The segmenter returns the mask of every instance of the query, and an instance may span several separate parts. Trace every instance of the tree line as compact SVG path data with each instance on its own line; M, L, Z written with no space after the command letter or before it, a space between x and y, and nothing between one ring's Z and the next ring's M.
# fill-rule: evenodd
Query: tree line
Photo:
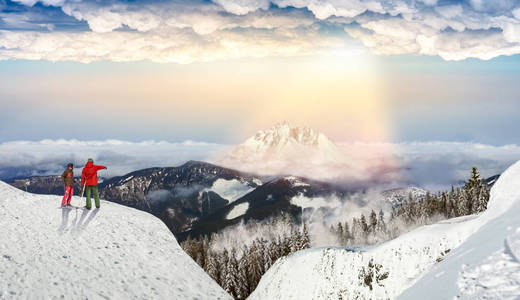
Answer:
M337 236L339 243L346 246L355 246L375 244L394 238L405 232L422 225L435 223L441 220L478 213L486 210L490 195L490 190L486 181L481 178L477 168L473 167L470 177L463 187L453 188L448 191L442 191L435 194L428 192L423 196L415 196L410 193L408 199L393 209L389 219L385 223L385 216L381 209L377 215L373 209L367 218L364 214L357 218L353 218L351 222L339 223L330 227L330 231Z
M189 238L181 243L181 247L222 287L236 299L245 299L254 291L263 275L274 263L278 259L300 250L310 248L311 242L307 224L299 225L295 224L292 217L287 214L261 222L250 220L245 227L247 232L263 229L270 234L255 239L251 242L241 246L229 241L222 247L215 246L215 240L224 239L224 233L213 234L210 238L193 239ZM352 218L351 222L338 223L330 226L330 232L337 238L339 245L350 246L359 246L376 244L395 238L401 234L421 225L430 224L446 219L478 213L486 210L490 195L490 191L486 181L481 178L477 169L473 168L469 179L463 187L457 188L432 194L428 192L423 196L415 196L410 193L407 200L392 209L391 215L387 218L381 209L377 214L373 209L368 216L362 215ZM359 275L363 282L372 289L372 280L378 282L387 278L387 273L378 273L382 267L369 264L365 273Z
M209 239L206 237L198 240L189 238L180 245L187 254L191 256L219 285L236 299L245 299L254 291L263 275L271 266L278 259L300 250L310 248L310 236L306 225L298 226L294 224L291 217L285 215L283 216L266 222L264 226L272 226L273 228L278 226L277 222L284 222L293 229L289 235L280 234L276 238L269 240L262 238L258 238L248 245L234 246L229 249L225 248L220 251L213 249L211 242L214 238Z

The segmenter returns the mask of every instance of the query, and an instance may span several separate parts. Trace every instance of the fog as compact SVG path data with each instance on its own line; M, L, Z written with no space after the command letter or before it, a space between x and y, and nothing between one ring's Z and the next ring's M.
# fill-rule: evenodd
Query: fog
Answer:
M302 167L302 175L309 177L325 173L333 174L333 180L349 185L363 183L369 186L401 186L414 185L433 190L441 189L465 179L472 166L477 166L484 178L500 173L520 158L520 147L516 145L495 146L472 143L438 142L422 142L420 143L337 143L350 160L351 168L313 165L306 160L299 160ZM15 177L24 177L36 175L53 175L60 174L69 162L74 163L78 172L89 157L94 158L96 164L106 165L108 169L99 176L108 177L122 175L135 170L151 167L179 166L189 160L197 160L217 162L217 158L233 146L227 145L188 141L180 143L173 143L158 141L131 142L114 140L99 141L57 140L44 140L37 142L20 141L0 143L0 179L4 180Z

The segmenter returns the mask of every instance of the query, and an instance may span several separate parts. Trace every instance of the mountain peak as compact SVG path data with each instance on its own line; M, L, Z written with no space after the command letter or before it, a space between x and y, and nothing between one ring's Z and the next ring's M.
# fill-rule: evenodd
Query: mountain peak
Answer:
M311 128L307 127L293 127L287 121L282 123L278 123L273 127L271 129L258 131L255 135L247 140L244 144L245 145L262 148L281 148L287 145L294 144L309 146L317 146L321 143L333 143L321 133L315 131Z
M335 176L332 171L346 168L348 164L348 159L345 153L332 141L323 134L308 127L295 127L286 122L275 124L271 129L261 130L241 144L234 148L221 159L220 163L226 166L244 171L268 175L291 174L304 177L313 176L318 178Z

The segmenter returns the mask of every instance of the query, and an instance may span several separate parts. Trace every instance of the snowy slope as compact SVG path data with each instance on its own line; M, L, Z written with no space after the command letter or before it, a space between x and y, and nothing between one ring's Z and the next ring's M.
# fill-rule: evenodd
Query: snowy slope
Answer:
M492 189L492 198L487 212L471 223L479 223L488 221L479 231L470 237L459 247L449 255L443 261L432 268L412 287L400 295L399 299L428 299L451 299L458 297L465 299L520 299L520 188L520 162L506 171L495 184ZM496 218L501 212L505 213Z
M247 182L243 182L237 179L233 179L229 180L219 178L214 182L210 188L206 188L200 191L199 194L200 195L204 192L210 191L214 192L224 199L228 200L230 203L240 198L246 194L254 190L254 187L251 187ZM256 182L260 185L263 183L257 179Z
M212 280L184 253L171 233L160 220L146 213L110 202L102 201L100 210L68 209L58 209L60 197L28 194L0 181L0 299L49 299L53 298L78 299L183 299L228 299L232 298ZM79 199L74 196L73 204L79 205Z
M504 235L515 234L520 222L517 209L520 205L520 163L516 163L503 174L492 189L488 210L477 216L467 216L416 229L393 240L377 246L351 250L340 248L317 248L301 251L277 261L262 278L250 299L337 299L370 298L375 299L394 298L416 282L422 273L428 270L439 261L446 260L441 266L464 256L467 261L471 261L475 253L492 254L494 250L500 251L500 243L504 247ZM444 288L447 281L453 280L451 286L456 285L451 292L441 295L451 299L457 292L457 288L465 290L463 294L473 299L471 278L487 272L489 268L497 268L489 261L486 267L467 265L460 278L447 276L443 272L459 273L448 266L445 270L429 273L429 278L447 278L433 288L426 277L404 295L405 299L425 299L425 293L431 295L432 299L439 299L435 293ZM514 295L518 286L518 269L512 259L500 260L506 270L517 277L510 277L509 284L517 285L510 291ZM381 275L379 283L375 282L375 276L363 277L363 268L367 271L370 260L381 268L375 274ZM485 241L490 238L488 230L501 232L502 237L497 237L493 247ZM466 249L452 251L463 243L463 247L482 234L482 239ZM372 279L372 290L365 283L365 279ZM516 245L517 235L512 235L512 244ZM486 252L479 248L493 248ZM388 271L387 279L381 276Z

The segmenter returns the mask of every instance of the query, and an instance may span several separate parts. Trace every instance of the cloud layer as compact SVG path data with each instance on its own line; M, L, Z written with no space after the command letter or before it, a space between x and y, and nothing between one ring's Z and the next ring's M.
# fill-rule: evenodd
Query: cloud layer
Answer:
M88 158L93 158L96 164L105 165L109 168L103 172L102 177L109 177L121 175L143 168L156 167L177 166L189 160L203 160L215 155L227 146L223 145L187 141L180 143L159 142L155 141L131 142L117 140L95 141L61 140L44 140L37 142L21 141L0 143L0 178L4 179L22 176L45 175L61 174L68 162L74 163L77 169L82 168Z
M397 1L381 0L219 0L209 1L165 0L150 1L36 0L0 1L0 59L44 59L54 61L68 60L86 62L101 60L124 61L150 60L157 62L172 62L183 63L229 59L239 57L285 56L311 55L332 49L345 48L345 44L355 47L360 42L377 55L406 54L437 55L447 60L460 60L471 57L485 59L520 53L520 1L490 1L470 0L466 1L408 0Z
M107 165L109 169L102 174L107 177L120 175L143 168L156 167L178 166L191 159L197 160L214 161L232 148L228 145L195 142L189 141L178 143L147 141L138 143L114 140L102 141L44 140L39 142L18 141L0 144L0 180L20 176L61 174L68 162L74 162L78 168L82 167L88 157L93 157L96 163ZM381 156L377 153L385 152L385 158L392 157L396 167L388 171L396 174L381 174L386 178L399 178L394 185L417 185L432 189L442 188L466 179L472 166L477 166L485 178L500 173L520 158L520 146L515 145L497 146L469 143L443 142L425 142L423 143L340 143L339 145L358 164L368 160L367 170Z

